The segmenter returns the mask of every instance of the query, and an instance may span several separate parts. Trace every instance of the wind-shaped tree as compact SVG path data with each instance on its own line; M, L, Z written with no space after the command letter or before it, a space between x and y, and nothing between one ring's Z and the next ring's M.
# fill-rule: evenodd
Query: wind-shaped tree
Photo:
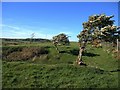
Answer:
M65 35L67 34L62 33L56 36L54 36L52 41L55 46L57 51L58 51L58 54L60 52L58 48L58 45L69 45L69 42L70 44L68 37L70 36Z
M101 14L99 15L95 15L89 16L89 17L88 21L83 23L83 29L77 37L79 38L79 43L80 47L79 54L77 59L77 63L79 64L83 64L82 57L82 55L84 51L88 40L91 39L91 41L96 40L94 39L101 40L106 40L110 42L111 40L111 42L113 41L112 38L113 38L115 33L117 30L117 26L112 25L114 24L114 20L109 20L113 17L115 16L111 15L113 16L106 16L105 14Z

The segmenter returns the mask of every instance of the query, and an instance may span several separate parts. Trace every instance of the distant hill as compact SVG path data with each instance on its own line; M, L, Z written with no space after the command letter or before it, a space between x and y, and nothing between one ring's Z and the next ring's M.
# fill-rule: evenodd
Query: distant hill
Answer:
M51 40L47 39L37 38L29 39L31 38L21 39L17 39L5 38L0 38L0 40L5 41L20 42L22 42L23 40L23 42L32 40L34 42L51 42Z

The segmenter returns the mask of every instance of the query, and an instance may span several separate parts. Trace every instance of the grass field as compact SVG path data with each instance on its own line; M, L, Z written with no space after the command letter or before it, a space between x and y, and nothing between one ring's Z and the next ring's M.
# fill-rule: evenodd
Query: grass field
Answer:
M90 44L87 48L87 53L86 51L83 57L83 61L88 65L86 66L81 66L74 64L75 61L77 57L79 48L78 49L78 44L74 42L72 42L70 46L59 46L61 53L58 54L54 46L50 43L39 43L27 44L23 44L12 46L3 46L3 48L8 48L13 47L11 48L20 47L43 47L48 50L48 54L43 54L34 58L34 57L29 59L29 60L19 60L14 61L8 60L2 60L2 68L3 72L2 77L2 82L3 88L118 88L119 84L118 81L118 72L119 74L118 61L120 60L115 59L112 55L112 53L107 53L104 49L106 48L91 48Z

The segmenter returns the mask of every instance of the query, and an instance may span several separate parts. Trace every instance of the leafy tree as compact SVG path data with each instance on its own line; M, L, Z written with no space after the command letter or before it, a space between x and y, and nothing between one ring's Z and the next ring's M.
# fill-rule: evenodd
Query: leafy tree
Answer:
M85 49L87 43L90 39L92 41L97 39L98 40L105 40L111 42L115 41L113 40L112 40L115 35L115 33L117 30L118 29L117 26L112 25L114 24L114 20L109 20L113 17L115 16L111 15L113 16L107 16L104 14L98 14L100 15L95 15L89 16L89 17L88 21L83 23L83 29L77 37L79 38L79 43L80 47L79 54L77 59L77 63L79 64L83 64L82 57L82 55Z
M56 48L56 49L58 52L59 54L60 50L58 49L58 45L69 45L70 43L68 37L70 36L65 35L67 34L62 33L56 36L54 36L52 41Z

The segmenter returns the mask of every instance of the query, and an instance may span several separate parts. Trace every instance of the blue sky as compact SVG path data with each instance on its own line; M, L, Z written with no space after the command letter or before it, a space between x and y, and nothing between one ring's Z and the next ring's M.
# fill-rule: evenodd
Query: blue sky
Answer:
M63 2L65 3L59 2L33 2L8 2L4 3L6 2L2 3L2 37L9 38L29 38L32 33L35 33L35 38L45 38L52 39L53 36L58 34L60 33L64 33L70 36L71 36L70 39L72 41L76 41L78 40L76 36L79 34L82 29L82 23L87 21L90 15L106 13L104 14L108 15L112 15L116 16L112 19L116 21L114 25L118 25L118 3L116 2L93 2Z

